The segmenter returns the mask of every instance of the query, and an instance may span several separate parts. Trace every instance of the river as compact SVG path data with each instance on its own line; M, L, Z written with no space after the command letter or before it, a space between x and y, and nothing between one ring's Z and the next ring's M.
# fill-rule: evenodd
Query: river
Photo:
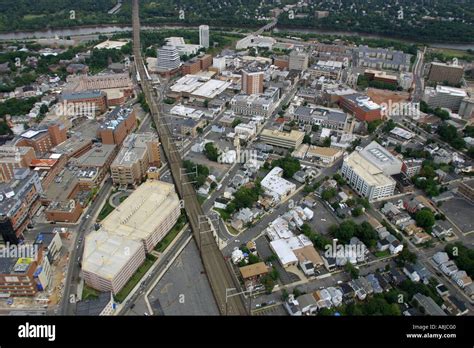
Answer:
M77 37L98 34L109 34L113 33L131 31L131 26L111 25L105 25L103 26L79 27L56 29L51 29L42 31L24 32L0 33L0 40L19 40L61 37ZM414 43L414 41L383 36L372 34L361 34L353 32L348 32L326 31L314 29L280 29L281 31L285 31L298 33L309 33L333 35L359 36L365 38L379 38L394 39L410 43ZM459 44L453 43L426 43L432 47L453 49L462 50L474 49L474 42L472 43ZM176 29L187 28L191 28L193 27L171 26L143 26L142 30Z

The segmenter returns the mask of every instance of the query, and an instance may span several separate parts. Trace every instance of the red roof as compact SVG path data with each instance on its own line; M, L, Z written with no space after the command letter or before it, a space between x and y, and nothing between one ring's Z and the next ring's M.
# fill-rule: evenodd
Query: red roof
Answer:
M30 166L35 167L52 167L56 164L57 160L53 159L33 159Z

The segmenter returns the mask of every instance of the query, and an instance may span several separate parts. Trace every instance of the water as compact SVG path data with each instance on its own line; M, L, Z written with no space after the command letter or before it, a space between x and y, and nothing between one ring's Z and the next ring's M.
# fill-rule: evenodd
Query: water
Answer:
M133 27L125 25L107 25L103 26L79 27L57 29L51 29L42 31L24 32L0 33L0 40L19 40L61 37L69 37L84 36L98 34L107 34L131 31ZM385 38L390 39L390 37L372 34L361 34L353 32L345 32L329 31L314 29L280 29L284 31L299 33L309 33L333 35L359 36L365 38ZM443 48L463 50L474 49L474 43L458 43L429 43L430 46L438 48ZM186 28L179 26L145 26L141 28L145 30L175 29ZM396 39L405 42L413 42L415 41L400 39Z

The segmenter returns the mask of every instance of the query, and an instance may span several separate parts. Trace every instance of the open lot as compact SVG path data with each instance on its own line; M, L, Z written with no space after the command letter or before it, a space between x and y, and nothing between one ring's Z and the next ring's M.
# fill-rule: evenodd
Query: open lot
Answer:
M472 216L474 209L474 204L473 204L464 198L458 195L454 195L456 196L450 200L443 202L440 208L444 213L448 219L449 219L465 234L469 232L474 231L474 220Z
M217 307L201 262L198 250L193 239L183 250L149 296L150 303L156 315L218 315L219 312Z

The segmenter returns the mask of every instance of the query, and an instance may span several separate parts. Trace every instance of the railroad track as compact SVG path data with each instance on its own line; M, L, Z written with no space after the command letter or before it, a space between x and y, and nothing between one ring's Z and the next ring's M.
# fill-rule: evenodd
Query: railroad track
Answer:
M222 315L248 315L245 304L240 296L226 297L226 289L233 288L239 288L238 282L232 274L229 266L219 249L211 231L210 223L199 202L195 191L183 167L180 153L174 142L171 132L160 116L160 109L158 103L158 98L147 76L141 52L139 8L139 0L133 0L132 22L133 28L133 48L136 67L140 76L141 86L145 97L150 108L150 113L155 123L157 131L164 149L164 153L170 168L178 194L183 201L187 217L200 252L202 260L215 300Z

